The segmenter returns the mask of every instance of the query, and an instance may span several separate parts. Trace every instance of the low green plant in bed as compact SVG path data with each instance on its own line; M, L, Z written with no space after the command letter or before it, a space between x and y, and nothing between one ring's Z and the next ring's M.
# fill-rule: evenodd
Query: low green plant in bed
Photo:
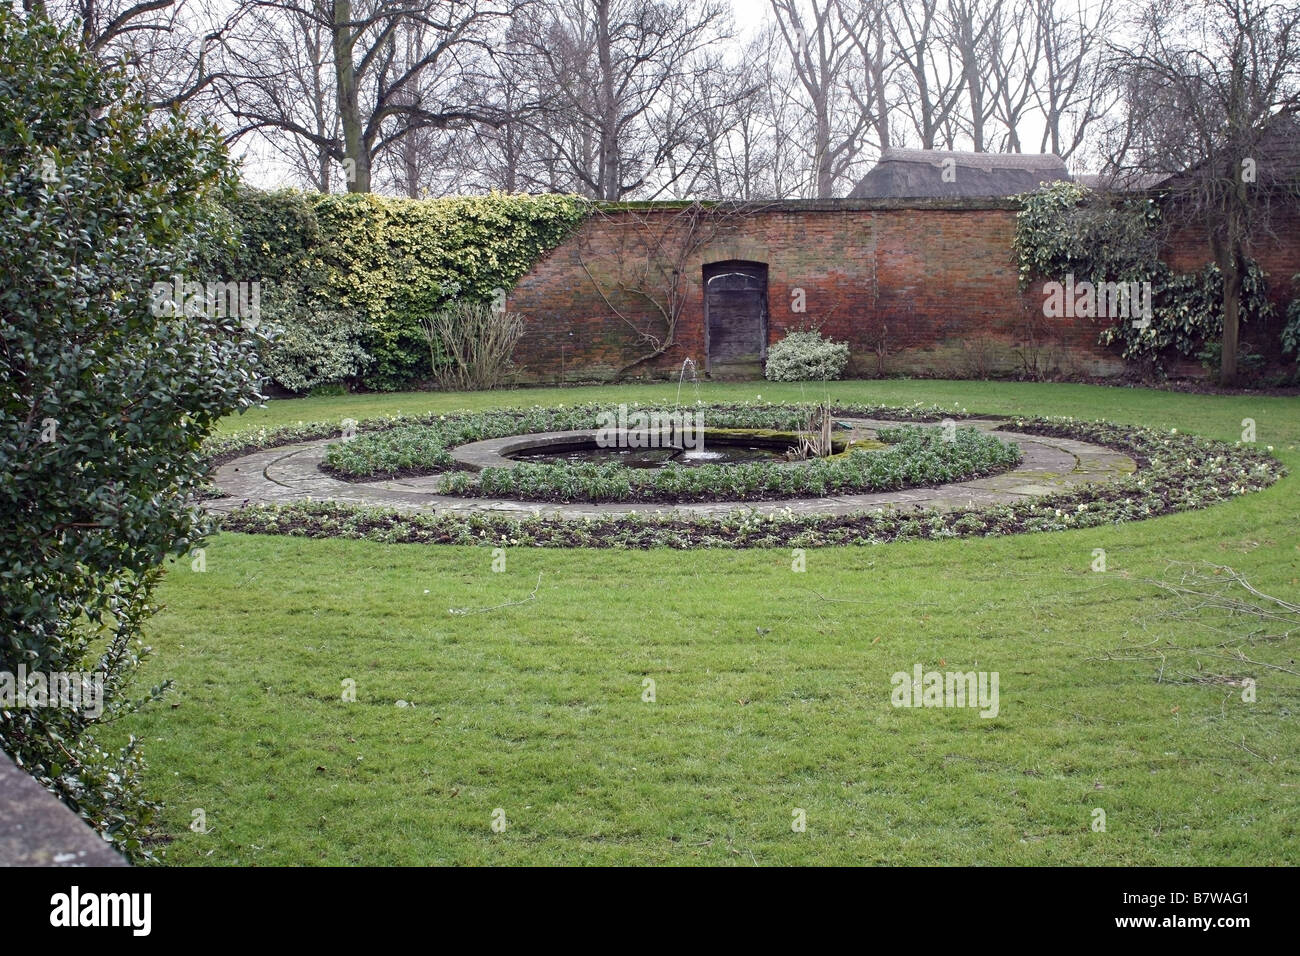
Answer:
M1052 495L1032 496L1007 504L953 510L864 510L846 514L811 514L789 511L765 515L745 507L720 515L691 515L678 512L591 516L581 520L552 515L520 516L496 513L414 513L328 502L303 502L242 508L223 517L224 529L256 534L357 538L394 543L625 549L722 547L729 548L817 547L913 540L936 540L1103 527L1206 507L1268 488L1287 472L1271 451L1206 439L1181 432L1063 418L1012 418L1007 427L1019 432L1069 438L1124 450L1138 462L1138 471L1110 483L1080 485Z
M797 462L757 462L731 465L669 466L657 469L633 469L618 463L522 464L513 468L487 468L478 474L454 473L445 478L442 489L447 494L561 502L585 501L594 502L651 501L671 502L764 500L884 491L935 485L987 475L1017 465L1022 458L1017 446L971 428L956 429L950 439L937 429L906 426L879 430L879 437L889 446L882 450L852 450L845 454Z
M449 450L462 444L514 435L599 428L601 414L618 411L616 406L591 403L568 407L504 409L364 421L358 424L361 434L329 447L322 467L343 480L364 481L442 473L454 466ZM679 407L626 405L629 414L668 415L687 411L701 416L707 429L763 429L788 432L805 428L815 405L802 403L780 404L758 402ZM237 454L290 441L338 436L339 423L302 423L267 433L224 440L209 447L214 460L223 460ZM880 417L902 421L936 421L943 417L959 418L955 411L920 405L895 407L843 404L833 409L837 417Z

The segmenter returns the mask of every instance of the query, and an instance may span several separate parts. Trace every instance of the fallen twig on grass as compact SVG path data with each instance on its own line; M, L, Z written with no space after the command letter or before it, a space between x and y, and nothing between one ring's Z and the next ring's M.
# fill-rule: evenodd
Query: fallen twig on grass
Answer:
M1212 626L1199 619L1206 610L1218 610L1232 616L1249 615L1261 621L1279 622L1287 626L1284 632L1269 639L1283 639L1300 628L1300 606L1260 591L1239 572L1228 566L1209 564L1174 562L1168 567L1184 569L1176 581L1154 579L1149 582L1176 597L1183 606L1175 615L1205 626ZM1229 594L1235 586L1259 600L1254 602Z
M453 615L466 615L487 612L507 607L523 605L535 600L542 577L542 572L539 572L537 583L532 591L525 599L519 601L507 602L491 606L476 608L450 608L449 613Z
M1243 686L1252 679L1246 674L1205 673L1203 659L1229 660L1240 664L1300 676L1294 668L1245 655L1242 646L1275 646L1300 632L1300 606L1257 589L1242 573L1230 567L1207 563L1172 562L1164 579L1146 579L1148 583L1174 597L1175 606L1162 610L1160 634L1148 642L1108 650L1088 660L1115 661L1159 661L1156 683ZM1216 637L1212 643L1194 640L1179 644L1169 635L1167 625L1170 620L1208 631ZM1156 630L1154 621L1141 623L1143 631ZM1166 677L1167 667L1177 676Z

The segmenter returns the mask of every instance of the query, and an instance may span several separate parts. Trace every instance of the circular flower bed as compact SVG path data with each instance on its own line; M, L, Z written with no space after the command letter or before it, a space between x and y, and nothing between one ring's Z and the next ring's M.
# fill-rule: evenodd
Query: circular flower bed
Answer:
M849 450L840 455L795 462L761 462L732 465L709 465L646 470L629 468L621 464L522 464L513 468L486 468L478 474L460 472L449 475L440 490L447 495L559 502L655 502L752 501L862 493L930 486L989 475L1017 465L1022 458L1017 446L971 428L958 428L948 437L935 428L908 426L878 430L879 439L888 446L880 450Z
M1270 486L1286 472L1278 461L1261 450L1151 429L1069 419L1017 418L1008 420L1008 430L1094 442L1123 451L1138 460L1138 472L1108 484L1090 485L1009 504L945 511L893 511L824 515L790 512L761 515L745 508L710 516L658 513L577 518L546 515L521 517L497 513L415 513L321 502L243 508L223 517L223 528L243 532L462 545L643 548L656 547L802 547L1009 534L1102 526L1204 507ZM837 415L925 420L962 416L932 407L870 408L837 409ZM267 434L258 445L227 439L223 458L280 442ZM308 425L288 430L287 442L331 434L311 434Z
M850 449L832 457L793 462L770 461L734 465L670 466L651 470L629 468L619 462L523 464L507 468L488 467L478 473L454 472L450 449L469 442L521 434L595 428L612 409L590 405L567 409L532 409L518 413L492 412L459 414L359 435L328 447L323 469L345 480L366 481L449 472L441 488L445 494L467 497L506 497L521 500L561 502L684 502L734 500L746 501L882 491L929 486L990 475L1016 465L1022 459L1016 446L973 429L959 428L947 434L914 426L883 429L878 437L889 446L880 450ZM711 429L797 430L807 424L812 407L800 405L696 406L688 411ZM681 413L673 409L646 408L636 410L649 416ZM861 413L854 409L838 409L838 418Z
M596 428L615 411L605 406L585 405L577 407L455 414L363 434L330 446L322 468L343 480L366 481L449 472L440 490L461 497L506 497L519 500L561 502L649 502L750 501L883 491L929 486L990 475L1010 468L1022 460L1018 447L968 427L943 435L933 428L903 427L882 430L878 438L890 447L870 451L853 449L832 457L802 461L632 469L618 463L521 464L510 468L486 468L475 474L451 471L455 464L450 449L466 443L514 435ZM711 429L747 429L794 432L807 425L813 405L698 405L686 410ZM634 406L629 414L652 416L681 415L678 409ZM836 418L879 413L877 408L849 406L836 409ZM890 410L906 418L914 409ZM923 416L933 419L936 412L927 409Z
M587 403L580 406L457 413L359 425L361 433L328 449L323 468L343 480L366 481L443 473L455 466L449 449L472 442L515 435L600 428L603 416L617 411L608 406ZM753 429L795 431L805 427L815 407L807 404L755 404L690 405L680 409L631 404L625 407L627 415L662 415L687 413L698 416L709 429ZM882 417L879 413L887 411L889 418L901 421L936 421L946 413L934 407L912 406L893 410L871 406L845 405L833 410L837 417Z
M566 408L562 405L552 408L539 406L478 412L464 411L387 416L351 421L359 439L377 439L411 426L432 426L448 430L448 438L438 440L443 449L472 441L524 433L588 427L607 406L590 403ZM214 466L256 451L312 440L341 437L343 429L340 420L307 422L212 435L204 442L203 451ZM969 416L965 409L917 402L903 406L837 404L832 408L833 415L885 419L903 422L937 422L945 418L960 420ZM682 406L688 411L703 407L731 414L736 427L762 427L755 423L769 418L774 408L797 412L787 420L789 430L802 425L815 406L809 405L755 402L746 403ZM448 466L428 463L423 459L411 466L421 474L435 473ZM650 408L630 402L627 409L633 412ZM401 477L402 471L378 474L374 477ZM402 442L403 435L391 434L391 441ZM343 478L341 462L335 476Z

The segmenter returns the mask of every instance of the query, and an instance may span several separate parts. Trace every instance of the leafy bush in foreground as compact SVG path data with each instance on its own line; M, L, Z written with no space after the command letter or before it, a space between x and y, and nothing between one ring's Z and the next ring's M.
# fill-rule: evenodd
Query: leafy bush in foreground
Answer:
M1281 332L1281 341L1284 354L1295 357L1300 361L1300 273L1292 277L1292 286L1295 293L1288 303L1286 309L1286 322Z
M135 739L113 752L96 742L98 727L143 703L129 698L131 681L146 653L142 628L154 609L151 594L166 557L185 554L200 541L208 525L194 503L207 474L201 443L219 419L256 401L257 336L239 326L241 321L154 307L153 284L193 275L202 252L215 243L213 203L234 181L218 132L194 129L180 113L154 114L118 70L105 68L83 49L75 32L52 25L38 12L23 20L4 5L0 14L0 477L0 672L80 675L78 688L102 681L102 708L0 704L0 747L114 845L135 857L148 856L140 838L157 809L142 791L142 758Z

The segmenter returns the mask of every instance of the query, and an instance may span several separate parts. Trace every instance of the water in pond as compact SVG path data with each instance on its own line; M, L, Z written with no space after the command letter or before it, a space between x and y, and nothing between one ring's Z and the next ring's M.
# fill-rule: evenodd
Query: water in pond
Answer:
M659 468L675 465L688 467L709 464L727 464L780 461L786 460L785 445L765 445L737 442L710 441L701 449L599 447L591 442L549 446L521 451L508 456L513 460L530 463L594 463L615 462L633 468Z

